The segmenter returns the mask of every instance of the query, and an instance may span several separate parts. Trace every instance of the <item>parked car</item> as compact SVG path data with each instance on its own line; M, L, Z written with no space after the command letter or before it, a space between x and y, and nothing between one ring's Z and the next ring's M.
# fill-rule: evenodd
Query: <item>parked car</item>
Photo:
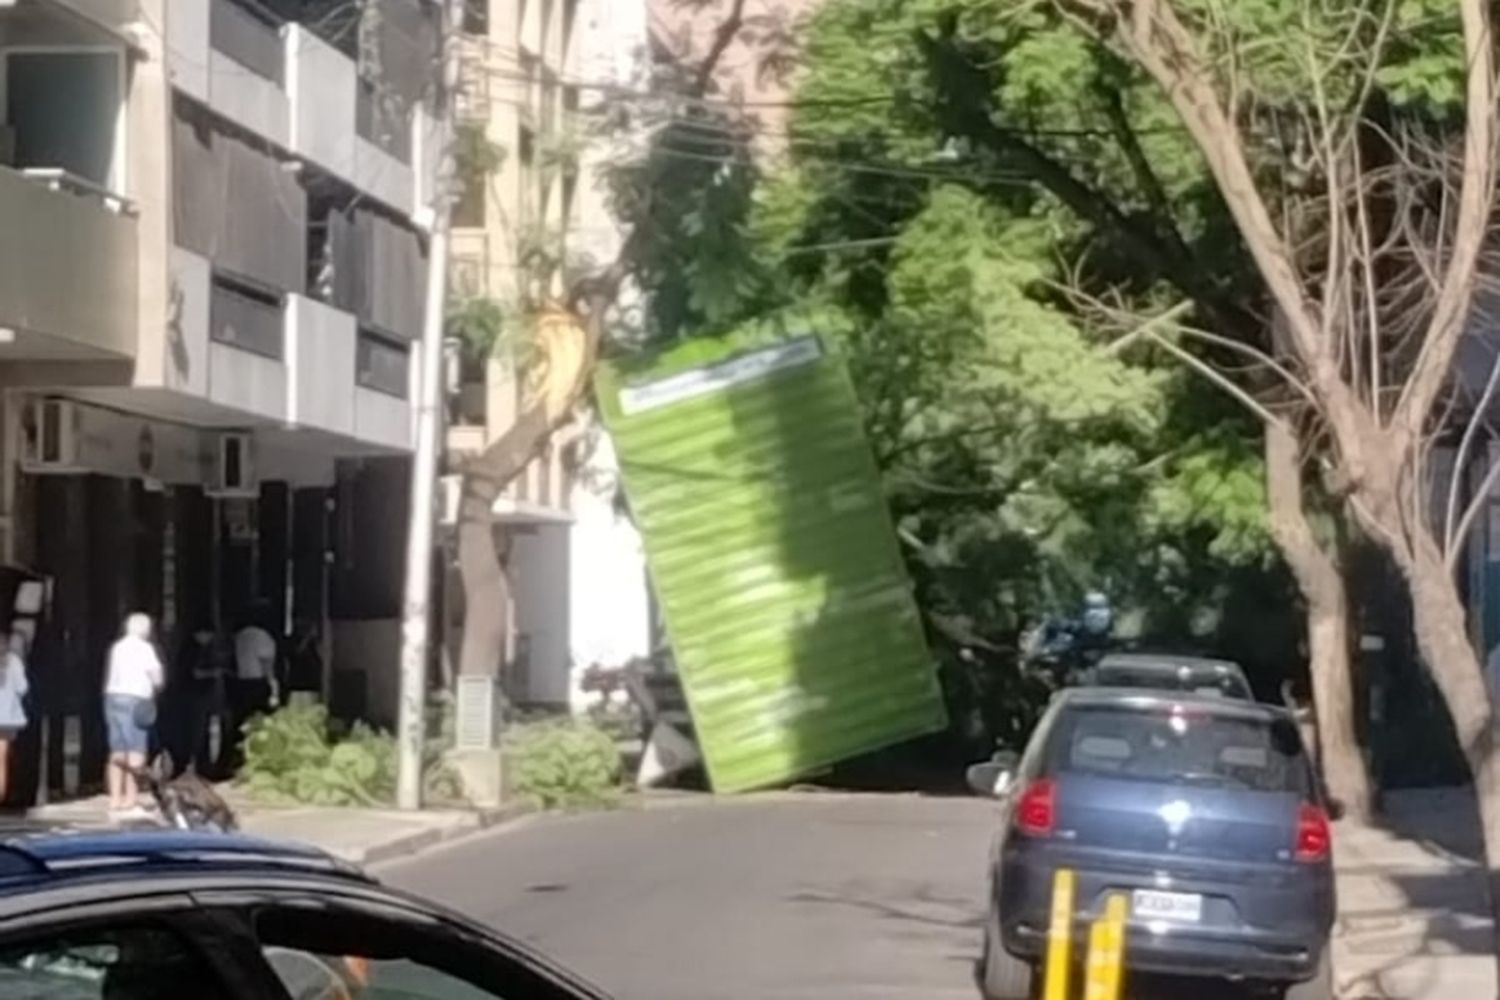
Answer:
M984 994L992 1000L1029 998L1035 972L1045 953L1054 872L1065 867L1077 873L1073 931L1080 958L1089 922L1101 915L1111 894L1125 894L1129 905L1125 959L1128 972L1220 977L1259 984L1289 1000L1330 1000L1328 943L1335 910L1330 819L1293 720L1279 707L1217 697L1104 688L1073 688L1056 695L1021 756L1003 753L968 770L971 787L1001 799L1003 817L990 860L991 887L980 971Z
M1160 653L1110 653L1101 658L1089 674L1088 683L1094 686L1193 692L1247 700L1255 699L1242 667L1232 661L1196 656Z
M316 850L235 835L163 830L93 834L51 834L10 840L0 846L0 996L46 997L50 1000L161 1000L195 997L235 1000L604 1000L604 995L510 939L420 899L383 887L359 871Z

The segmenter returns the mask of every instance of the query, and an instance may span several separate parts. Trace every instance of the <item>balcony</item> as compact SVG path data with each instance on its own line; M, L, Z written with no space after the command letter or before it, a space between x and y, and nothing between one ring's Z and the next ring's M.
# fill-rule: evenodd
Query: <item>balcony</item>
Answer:
M33 358L134 357L137 327L137 232L131 206L123 199L60 169L0 170L0 274L0 327L9 332L0 347L0 358Z
M250 0L198 0L192 3L175 3L168 6L167 38L173 86L227 119L261 137L287 147L291 134L291 107L286 88L288 74L284 30L275 17Z

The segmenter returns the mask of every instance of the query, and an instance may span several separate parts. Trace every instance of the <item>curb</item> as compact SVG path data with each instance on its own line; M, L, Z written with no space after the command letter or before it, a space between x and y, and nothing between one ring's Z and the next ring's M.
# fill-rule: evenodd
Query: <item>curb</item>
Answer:
M435 847L456 842L477 834L490 831L529 816L535 811L528 803L518 802L498 807L476 810L449 824L413 832L367 849L358 856L346 858L359 866L373 866L416 855Z

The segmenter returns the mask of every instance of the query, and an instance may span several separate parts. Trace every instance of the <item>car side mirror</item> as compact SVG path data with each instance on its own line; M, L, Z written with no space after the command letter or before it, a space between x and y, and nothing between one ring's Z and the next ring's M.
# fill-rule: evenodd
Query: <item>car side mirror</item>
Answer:
M997 798L1003 797L1008 791L1019 768L1020 756L1012 751L997 751L989 761L971 765L967 770L966 777L970 787L976 794Z
M967 782L972 791L978 795L998 798L1003 796L1008 788L1012 778L1012 773L1001 765L993 761L973 764L968 767L966 774Z

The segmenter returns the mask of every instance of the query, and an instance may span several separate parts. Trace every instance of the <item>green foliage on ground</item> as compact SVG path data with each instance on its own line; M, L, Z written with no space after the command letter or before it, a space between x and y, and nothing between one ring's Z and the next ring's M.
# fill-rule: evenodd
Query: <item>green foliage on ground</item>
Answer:
M244 725L244 764L237 778L251 795L268 801L318 805L363 806L389 805L394 799L397 769L396 745L393 735L358 721L347 728L329 719L325 705L298 703L253 717ZM425 761L426 794L429 800L456 799L458 785L434 748L430 748Z
M569 809L606 806L615 803L620 793L622 762L614 739L600 727L586 720L551 719L515 725L508 733L505 742L507 767L513 792L542 808Z

